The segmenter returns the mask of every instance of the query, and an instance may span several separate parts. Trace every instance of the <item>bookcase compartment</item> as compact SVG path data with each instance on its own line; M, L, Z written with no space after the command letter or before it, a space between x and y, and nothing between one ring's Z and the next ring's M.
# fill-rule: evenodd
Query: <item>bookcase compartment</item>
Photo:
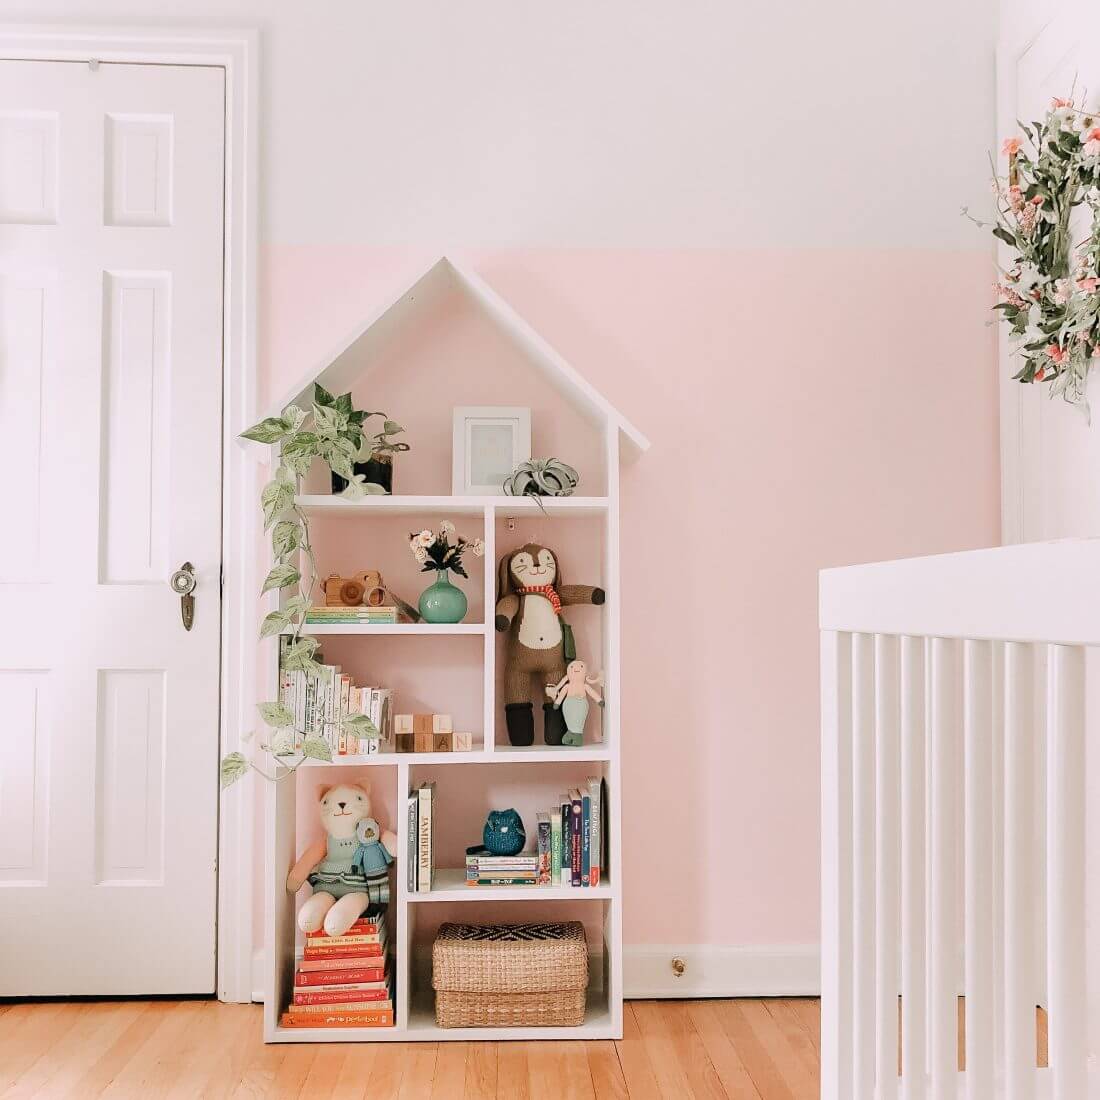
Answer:
M536 512L517 517L497 517L495 525L495 549L498 562L508 553L530 542L553 550L559 562L560 583L590 585L608 590L612 583L606 574L606 516L553 513L548 517ZM572 628L578 658L587 662L590 676L602 671L610 681L608 607L604 605L573 605L563 609L562 619ZM506 726L504 672L508 648L507 634L497 634L495 649L496 704L494 710L494 737L498 749L511 748ZM603 708L590 700L584 735L585 746L604 744L608 740ZM544 741L542 703L550 700L547 696L537 698L534 683L530 692L535 712L535 747L547 748ZM604 694L615 689L609 681L601 690Z
M422 573L408 548L409 533L428 529L438 532L441 520L451 520L459 534L470 540L485 538L484 513L455 515L441 509L406 512L396 515L379 510L371 514L368 523L352 508L327 507L308 510L311 536L321 581L332 572L344 577L368 570L381 572L385 586L416 609L420 594L437 579L435 573ZM463 624L482 624L486 622L486 597L483 561L468 550L462 559L468 578L449 573L451 582L465 593L469 604ZM324 592L317 592L314 603L324 604ZM492 604L494 595L490 592L487 601Z
M596 761L578 762L542 762L535 764L497 764L490 768L458 769L445 765L414 765L409 768L409 790L425 782L434 782L433 818L435 873L431 891L418 891L408 895L410 903L457 900L471 903L489 896L547 902L593 895L610 896L614 868L608 865L606 854L601 865L600 884L596 887L561 885L467 886L465 880L466 848L481 845L485 822L490 810L516 809L522 819L526 835L525 854L537 851L537 813L550 811L560 804L561 795L573 788L587 790L589 778L603 779L603 803L600 820L605 824L611 819L610 808L613 793L606 763ZM609 852L610 830L601 830L601 849Z

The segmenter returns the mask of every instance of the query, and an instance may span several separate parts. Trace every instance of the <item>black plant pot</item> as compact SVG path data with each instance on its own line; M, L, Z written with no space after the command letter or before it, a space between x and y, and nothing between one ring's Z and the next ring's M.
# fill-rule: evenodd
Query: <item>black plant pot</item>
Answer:
M355 474L364 476L366 482L380 484L388 494L392 493L393 469L392 457L384 456L379 458L373 457L366 461L353 463L353 469ZM331 490L333 494L341 493L348 485L347 480L334 472L331 475Z

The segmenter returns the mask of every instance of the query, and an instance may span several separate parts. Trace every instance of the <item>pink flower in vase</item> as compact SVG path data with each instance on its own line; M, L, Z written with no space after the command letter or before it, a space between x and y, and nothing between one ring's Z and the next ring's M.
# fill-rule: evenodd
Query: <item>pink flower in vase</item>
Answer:
M1073 100L1058 97L1054 97L1051 102L1051 110L1056 110L1065 108L1069 108L1073 106Z
M1016 137L1011 137L1004 140L1002 146L1002 155L1010 157L1016 155L1022 147L1022 142L1020 138Z
M1046 354L1055 364L1060 366L1065 362L1066 356L1066 351L1057 344L1050 344L1045 350Z
M1092 277L1078 279L1076 285L1079 290L1086 293L1094 293L1100 285L1100 278Z
M1082 133L1081 139L1083 146L1083 154L1087 157L1093 157L1100 156L1100 127L1094 127Z

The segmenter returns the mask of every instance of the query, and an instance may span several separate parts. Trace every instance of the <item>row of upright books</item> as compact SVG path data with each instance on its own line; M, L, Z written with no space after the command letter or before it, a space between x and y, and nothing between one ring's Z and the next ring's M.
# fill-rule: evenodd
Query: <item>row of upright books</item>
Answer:
M424 781L409 793L406 806L407 870L407 888L409 892L427 892L431 890L435 871L435 802L436 785L434 781Z
M483 846L468 848L466 855L466 886L533 886L594 887L600 885L602 868L606 866L606 829L603 824L606 785L599 777L590 777L582 788L574 788L563 794L558 805L536 815L536 850L508 856L493 854Z
M280 701L294 717L294 725L298 737L315 736L324 738L329 744L333 755L372 755L382 751L382 742L389 737L393 699L392 689L358 685L337 665L322 664L320 675L311 675L301 670L280 669ZM361 715L369 717L379 732L380 738L360 738L343 730L342 721L347 715ZM302 747L296 743L295 751Z
M394 1003L388 956L387 906L372 906L342 936L334 937L322 931L307 934L301 956L297 958L291 1004L280 1016L280 1026L299 1028L366 1027L388 1027L394 1024Z

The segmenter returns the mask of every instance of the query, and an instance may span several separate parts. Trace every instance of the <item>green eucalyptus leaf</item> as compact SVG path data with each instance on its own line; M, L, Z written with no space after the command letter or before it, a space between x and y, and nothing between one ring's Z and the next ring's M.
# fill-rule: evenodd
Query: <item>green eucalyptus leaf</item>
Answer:
M276 557L281 558L295 550L301 545L301 528L298 522L290 520L280 520L274 527L272 531L272 547Z
M293 503L294 493L294 485L284 480L277 478L265 486L261 494L261 502L263 509L265 530L269 529L282 513Z
M269 572L262 587L261 594L265 593L274 589L280 589L295 584L301 579L299 570L290 564L277 564Z
M301 751L306 758L327 762L331 762L332 758L331 747L325 739L318 737L307 737L303 743Z
M276 443L286 435L287 429L281 418L267 418L258 424L241 433L241 438L267 444Z
M257 704L257 709L264 722L269 726L278 729L292 726L294 721L293 716L287 707L281 703L274 701L270 701Z
M298 595L286 601L284 605L283 609L290 617L292 621L297 619L304 614L310 605L308 599L303 595Z
M343 717L340 724L343 730L360 738L373 739L380 737L379 730L368 716L360 714L351 714Z
M307 414L304 410L293 404L286 407L283 411L281 419L288 432L293 433L298 431L304 421Z
M283 610L277 610L267 614L261 624L260 633L261 639L278 634L290 625L291 617Z
M220 761L220 786L223 791L231 786L241 778L248 770L249 764L245 756L238 751L227 755Z

